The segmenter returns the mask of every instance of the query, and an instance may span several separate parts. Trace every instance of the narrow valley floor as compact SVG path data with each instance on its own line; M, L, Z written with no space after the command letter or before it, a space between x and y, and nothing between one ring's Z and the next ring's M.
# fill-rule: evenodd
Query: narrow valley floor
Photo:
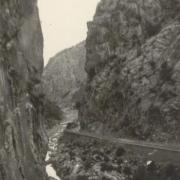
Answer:
M76 120L77 120L77 115L78 115L76 110L72 110L71 108L66 108L62 110L64 111L63 112L64 116L63 120L60 124L56 126L48 132L49 140L49 145L48 143L49 148L48 152L47 152L45 161L47 162L46 169L46 171L50 179L51 180L61 180L61 179L57 174L55 169L54 169L51 161L52 157L56 157L57 155L58 145L58 141L61 136L62 136L63 132L67 125L67 124Z
M115 145L101 142L94 140L88 140L72 138L70 140L63 132L69 123L77 120L77 111L69 109L64 109L64 120L58 125L52 129L49 133L49 150L47 154L47 162L49 162L46 169L49 176L51 180L180 180L180 168L172 164L161 164L154 162L148 160L143 158L139 155L132 153L130 154L125 148L119 147Z

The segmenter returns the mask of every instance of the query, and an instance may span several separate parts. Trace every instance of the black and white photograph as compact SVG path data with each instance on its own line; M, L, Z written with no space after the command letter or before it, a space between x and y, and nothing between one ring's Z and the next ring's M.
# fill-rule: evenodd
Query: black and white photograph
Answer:
M180 180L180 0L0 0L0 180Z

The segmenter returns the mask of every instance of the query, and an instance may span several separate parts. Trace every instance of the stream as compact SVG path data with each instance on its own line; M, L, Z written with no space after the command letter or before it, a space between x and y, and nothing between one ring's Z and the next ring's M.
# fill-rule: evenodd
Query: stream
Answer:
M64 117L60 124L55 127L48 132L49 140L49 145L48 143L49 148L48 152L47 152L45 160L46 162L50 160L52 154L56 154L58 147L58 141L61 136L62 136L63 132L66 128L67 124L76 120L77 120L78 114L77 110L73 110L69 108L65 108L64 110L63 108ZM47 166L46 164L46 172L49 178L53 180L61 180L61 178L57 176L56 171L52 166L52 164L48 164Z
M122 157L125 152L123 148L114 146L109 144L96 143L96 144L92 141L85 142L80 146L75 142L65 143L66 147L58 145L59 138L63 135L63 132L66 128L69 123L77 120L78 116L77 111L70 109L66 109L62 111L64 112L64 117L62 121L52 129L48 132L49 142L49 149L46 155L45 161L50 163L46 165L46 170L49 180L62 180L64 174L66 174L70 166L71 170L68 177L87 177L93 179L93 178L100 179L104 178L105 179L122 179L129 178L129 175L134 173L138 166L138 161L124 158ZM59 178L55 170L52 165L51 162L53 156L60 158L58 161L62 158L64 163L58 164L58 171L63 176ZM145 168L153 167L154 161L147 161L143 163ZM80 151L86 157L85 161L81 158L83 157L78 155ZM91 168L88 169L85 167L89 165L89 161L91 164ZM82 163L82 161L87 162L86 166ZM159 172L158 167L155 171ZM149 176L152 174L146 174ZM75 153L70 153L73 151ZM71 159L71 161L68 160Z

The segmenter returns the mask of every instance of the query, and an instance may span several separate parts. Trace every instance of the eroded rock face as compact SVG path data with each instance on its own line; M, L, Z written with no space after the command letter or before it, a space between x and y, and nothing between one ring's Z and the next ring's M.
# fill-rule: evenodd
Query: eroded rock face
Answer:
M88 36L86 42L87 59L86 64L86 70L88 73L89 79L86 86L85 96L80 109L81 128L93 131L109 133L113 133L118 136L135 137L141 139L147 139L155 141L180 141L180 56L179 52L180 46L180 0L175 0L171 1L165 0L150 0L146 1L140 0L129 0L125 1L119 0L102 0L99 4L93 21L88 23Z
M80 43L59 53L55 56L51 58L45 69L43 74L44 90L45 93L51 101L55 102L59 105L63 107L69 106L73 106L72 105L74 101L74 95L76 94L86 81L87 74L86 73L84 69L86 57L85 43L84 41Z
M44 144L44 132L42 120L42 103L39 98L41 91L38 84L40 81L41 75L43 68L43 39L39 20L38 11L36 4L36 0L14 0L8 1L0 0L0 180L44 180L46 179L45 170L43 167L43 158L44 160L46 150Z

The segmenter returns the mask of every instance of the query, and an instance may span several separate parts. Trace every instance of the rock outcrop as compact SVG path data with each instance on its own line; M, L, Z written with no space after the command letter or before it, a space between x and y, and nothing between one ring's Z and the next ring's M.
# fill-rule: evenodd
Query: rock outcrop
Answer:
M55 57L51 58L49 62L45 68L43 76L44 82L44 90L47 97L52 101L63 107L66 106L71 106L73 103L73 97L83 85L86 80L87 75L84 69L84 68L86 57L85 42L82 42L77 45L63 51L57 54Z
M88 81L86 86L85 95L80 108L80 114L81 128L98 133L110 133L115 135L154 141L171 141L180 142L180 52L180 0L150 0L146 1L142 0L102 0L99 4L93 21L88 23L88 36L86 42L86 49L87 59L85 68L88 74Z
M38 10L36 4L36 0L0 0L0 180L47 180L44 165L44 161L46 151L44 130L42 120L43 120L42 113L43 110L41 98L41 90L39 85L43 68L43 40L38 13Z

